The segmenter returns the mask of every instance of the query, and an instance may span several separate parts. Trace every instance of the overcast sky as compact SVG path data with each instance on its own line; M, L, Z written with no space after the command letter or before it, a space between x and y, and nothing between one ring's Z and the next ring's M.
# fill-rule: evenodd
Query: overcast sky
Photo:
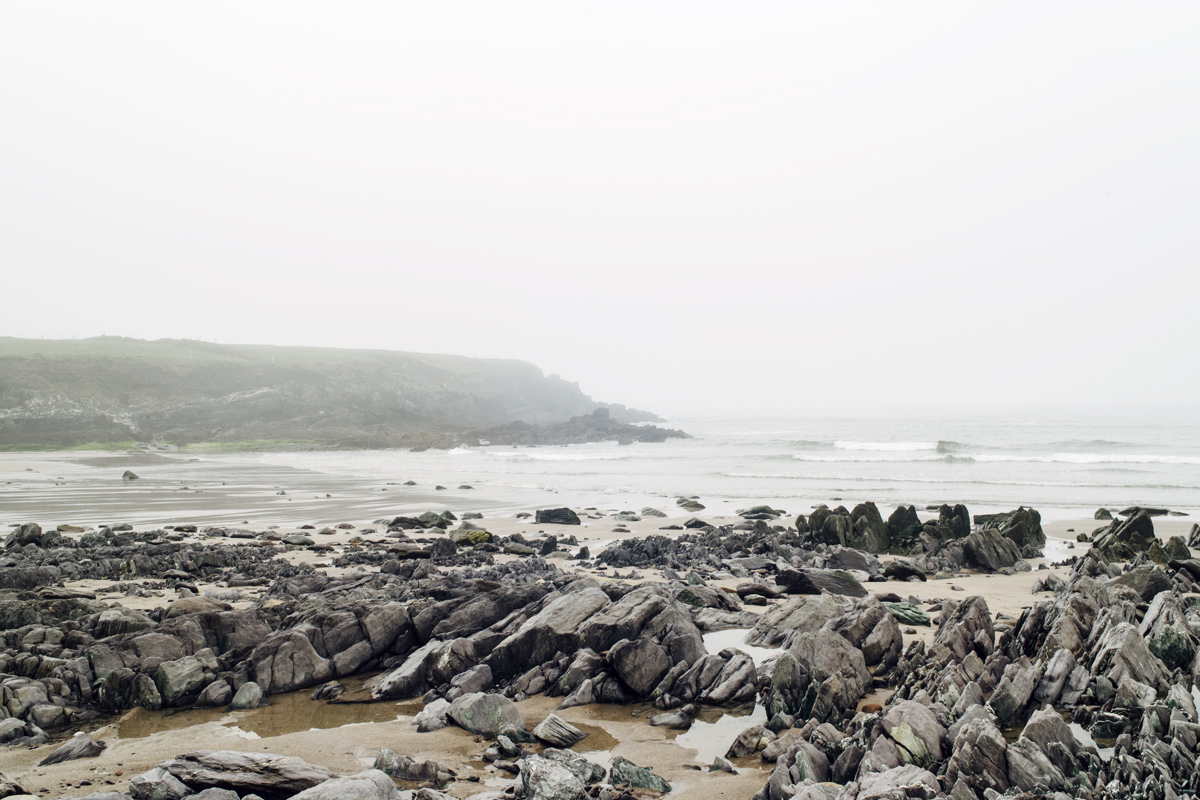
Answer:
M1097 403L1200 404L1200 277L1200 4L1187 3L684 3L6 3L0 6L0 250L4 299L0 336L69 337L101 334L393 349L524 359L579 383L593 397L674 413L721 407Z

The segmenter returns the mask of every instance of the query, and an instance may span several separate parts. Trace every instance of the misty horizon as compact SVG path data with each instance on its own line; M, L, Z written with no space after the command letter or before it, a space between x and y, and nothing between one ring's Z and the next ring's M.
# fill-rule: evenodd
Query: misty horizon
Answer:
M897 408L1196 407L1200 390L1190 356L1197 339L1196 202L1199 75L1191 52L1200 24L1194 5L1063 5L1024 15L1009 7L764 5L736 10L674 3L582 9L535 3L492 8L363 6L335 11L295 4L207 5L202 11L138 3L121 6L9 6L0 12L0 96L12 113L0 169L1 248L10 297L34 310L6 316L0 334L32 338L108 335L388 350L518 359L577 383L593 398L674 415L717 409Z
M1109 417L1124 422L1137 418L1151 418L1169 415L1186 424L1197 420L1196 407L1185 403L1167 404L1109 403L1100 402L1028 403L1019 405L979 402L905 404L900 402L874 404L846 402L839 405L797 402L775 406L767 405L710 405L683 402L659 407L636 406L618 397L603 396L589 389L586 379L550 372L527 359L515 358L466 356L497 361L516 361L537 367L547 378L557 378L575 385L597 403L617 404L658 415L668 422L673 420L730 418L751 420L794 419L798 413L818 418L852 417L863 415L874 418L919 418L924 415L1003 417L1024 420L1066 418L1081 414L1088 415L1094 422ZM138 341L167 341L234 347L302 347L317 350L373 351L435 356L464 356L460 353L413 352L373 348L328 347L317 345L294 345L259 342L223 342L212 339L176 339L169 337L151 340L102 333L94 337L38 337L42 340L78 341L90 338L134 339Z

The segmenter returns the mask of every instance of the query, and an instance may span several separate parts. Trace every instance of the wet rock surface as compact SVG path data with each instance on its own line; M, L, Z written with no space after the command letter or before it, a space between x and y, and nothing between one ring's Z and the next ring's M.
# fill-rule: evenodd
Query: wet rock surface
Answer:
M789 526L776 509L752 508L734 525L695 524L671 538L654 534L604 547L591 565L662 575L655 581L601 579L563 570L564 561L545 557L569 546L561 528L540 538L453 535L432 517L387 519L377 539L341 549L330 559L348 572L332 575L284 561L285 538L262 535L235 547L227 532L184 537L168 531L54 534L24 525L11 533L4 554L8 588L1 590L0 744L29 744L102 713L134 708L255 707L286 691L307 690L327 703L424 698L415 726L425 732L456 725L485 742L515 781L514 793L528 797L620 797L622 792L669 792L653 768L615 758L607 772L570 751L587 733L552 713L525 723L514 702L539 695L561 699L561 707L637 703L649 724L679 731L693 726L704 709L762 706L766 722L737 731L722 746L731 769L752 758L771 770L758 798L976 797L1051 791L1092 799L1122 795L1167 800L1200 790L1195 763L1200 724L1191 689L1200 673L1200 608L1193 597L1200 574L1182 540L1162 562L1140 538L1151 518L1142 512L1117 520L1017 617L996 618L985 597L960 595L930 603L867 593L872 577L886 575L916 589L930 578L969 569L1010 569L1045 543L1038 514L1029 508L973 521L962 506L942 506L935 521L922 523L909 506L886 517L867 503L852 509L818 509ZM435 762L382 751L373 770L349 776L269 754L200 751L173 758L130 782L131 797L185 797L209 789L263 797L392 797L380 775L443 787L455 778ZM85 578L177 598L165 608L136 612L58 584ZM729 627L752 627L745 644L779 651L758 661L736 646L709 652L704 634ZM216 583L252 593L246 602L199 595L195 588ZM100 744L79 736L63 745L64 758L87 758ZM911 625L936 629L905 644L900 626ZM377 675L349 691L341 681L367 672ZM746 615L752 597L768 606L761 615ZM525 548L502 561L496 556L506 544Z

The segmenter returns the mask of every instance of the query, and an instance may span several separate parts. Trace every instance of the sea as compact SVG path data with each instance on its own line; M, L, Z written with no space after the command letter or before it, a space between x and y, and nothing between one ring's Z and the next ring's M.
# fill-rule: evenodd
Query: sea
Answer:
M99 520L214 523L262 521L327 523L446 508L494 515L563 505L609 511L653 507L675 515L678 498L696 498L712 516L766 503L793 516L823 503L832 506L874 501L885 516L897 505L965 504L972 513L992 513L1022 506L1038 508L1045 520L1090 518L1098 507L1156 506L1200 517L1200 412L1182 409L1173 411L1007 412L832 412L749 416L736 414L678 417L658 424L685 430L691 438L620 446L615 442L529 447L479 445L444 451L281 451L250 453L164 453L138 467L139 482L116 481L121 461L111 454L53 454L62 469L51 488L48 476L8 473L0 492L0 522L44 512L63 522L92 525Z

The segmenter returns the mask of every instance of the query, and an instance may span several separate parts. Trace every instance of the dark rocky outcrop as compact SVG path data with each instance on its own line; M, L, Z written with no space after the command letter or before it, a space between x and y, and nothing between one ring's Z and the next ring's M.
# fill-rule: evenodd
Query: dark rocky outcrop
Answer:
M538 524L547 524L580 525L581 523L577 514L569 508L555 508L551 509L544 509L536 511L535 522Z
M40 762L39 767L71 760L96 757L106 749L106 743L97 741L89 734L80 732Z
M973 532L963 542L964 565L975 569L993 572L1013 566L1020 558L1020 551L1017 545L1009 538L992 529Z
M282 800L314 787L338 776L330 771L297 758L267 753L251 753L236 751L215 751L203 750L185 754L163 763L159 768L194 792L211 787L231 789L241 794L256 793L266 800Z
M1153 522L1150 514L1144 510L1140 510L1126 519L1114 519L1108 527L1097 532L1093 537L1093 549L1110 561L1129 561L1139 554L1147 552L1157 541L1155 536Z
M1036 550L1044 546L1046 538L1041 526L1040 514L1036 510L1023 508L1008 513L989 515L975 515L975 523L983 530L995 530L1008 539L1022 552L1029 548Z

